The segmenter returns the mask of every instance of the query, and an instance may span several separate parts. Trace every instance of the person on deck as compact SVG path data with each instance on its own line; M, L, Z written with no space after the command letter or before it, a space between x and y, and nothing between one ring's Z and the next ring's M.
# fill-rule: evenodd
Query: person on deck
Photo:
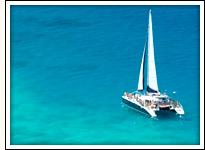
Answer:
M171 99L170 97L169 102L171 105Z

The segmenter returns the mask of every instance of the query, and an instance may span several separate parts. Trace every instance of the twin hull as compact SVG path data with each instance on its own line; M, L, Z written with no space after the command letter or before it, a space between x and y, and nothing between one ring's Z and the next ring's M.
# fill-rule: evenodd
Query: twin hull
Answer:
M161 109L158 111L153 111L152 113L147 110L143 107L136 104L130 101L123 97L122 98L122 102L126 105L136 110L142 112L140 113L144 113L153 116L151 117L156 117L157 115L155 114L160 114L158 113L163 112L164 113L166 111L176 111L173 109L163 109L165 110Z

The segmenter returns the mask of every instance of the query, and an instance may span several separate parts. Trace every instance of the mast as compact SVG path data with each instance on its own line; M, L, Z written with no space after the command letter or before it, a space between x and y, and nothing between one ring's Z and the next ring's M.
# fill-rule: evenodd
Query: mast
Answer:
M155 62L154 53L153 35L152 27L152 23L151 11L151 9L149 12L149 17L148 34L148 61L147 74L148 72L147 79L147 92L152 93L156 93L158 92L158 88L156 72Z
M145 64L145 60L146 46L147 41L146 39L144 50L142 59L140 72L138 86L138 91L144 91L144 72Z

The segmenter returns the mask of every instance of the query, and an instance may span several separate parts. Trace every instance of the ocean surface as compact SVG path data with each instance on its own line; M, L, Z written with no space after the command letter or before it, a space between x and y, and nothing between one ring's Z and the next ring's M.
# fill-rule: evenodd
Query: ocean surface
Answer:
M200 145L200 38L200 6L74 6L18 6L12 5L10 11L11 32L10 53L10 60L11 64L10 75L11 86L10 91L10 145L16 145L105 145ZM174 112L169 112L159 116L155 119L134 110L122 104L122 95L126 92L132 92L137 90L141 61L148 28L149 9L152 9L153 33L158 86L161 92L165 92L173 98L173 91L176 91L175 98L180 101L185 111L185 115L181 117Z

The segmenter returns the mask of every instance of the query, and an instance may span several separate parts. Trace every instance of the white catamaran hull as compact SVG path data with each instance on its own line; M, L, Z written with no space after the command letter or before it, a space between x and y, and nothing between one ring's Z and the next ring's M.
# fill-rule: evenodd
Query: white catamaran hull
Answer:
M174 111L178 114L180 115L184 115L184 111L182 106L180 105L176 105L176 104L172 102L168 105L160 105L156 108L153 108L153 105L149 105L141 103L140 105L140 103L137 99L133 97L123 96L122 97L122 102L126 105L134 109L143 113L145 113L151 115L152 117L156 117L157 115L158 114L162 112L163 114L166 111ZM149 96L143 96L149 99L150 98L152 97ZM166 107L167 106L169 107Z
M148 107L144 107L137 102L134 98L130 99L128 97L124 96L122 96L122 102L126 105L134 109L142 112L152 116L152 117L156 117L157 116L153 110L150 110L152 109Z

